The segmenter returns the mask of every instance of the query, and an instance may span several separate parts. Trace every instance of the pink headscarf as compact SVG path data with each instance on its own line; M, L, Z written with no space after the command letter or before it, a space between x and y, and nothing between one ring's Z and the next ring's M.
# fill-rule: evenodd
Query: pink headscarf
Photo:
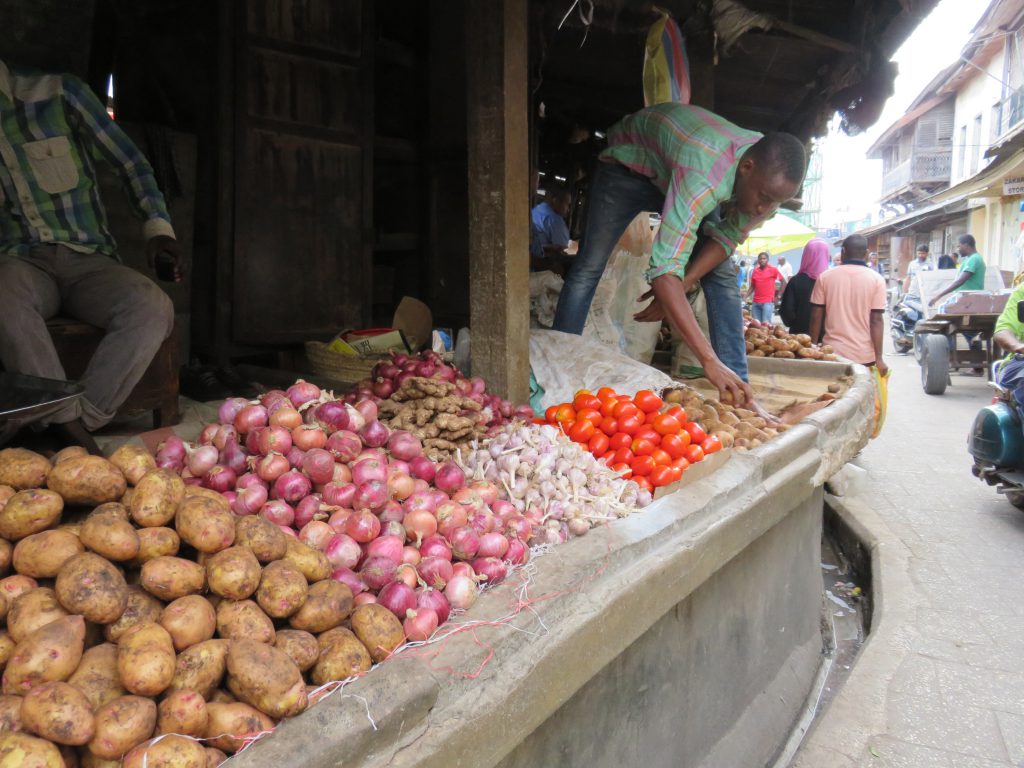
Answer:
M829 262L829 247L826 241L820 238L812 238L805 246L802 253L799 273L804 274L815 280L827 269Z

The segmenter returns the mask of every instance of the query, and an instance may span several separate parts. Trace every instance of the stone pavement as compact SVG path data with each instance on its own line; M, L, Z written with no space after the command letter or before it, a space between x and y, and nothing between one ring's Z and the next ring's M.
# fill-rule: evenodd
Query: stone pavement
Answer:
M992 398L983 378L956 375L943 396L925 396L919 384L919 368L913 357L887 356L892 368L889 415L883 433L855 461L868 472L862 485L841 501L850 515L876 540L881 572L875 574L876 624L845 686L820 719L792 763L792 768L991 768L1024 765L1024 514L971 474L966 438L976 410Z

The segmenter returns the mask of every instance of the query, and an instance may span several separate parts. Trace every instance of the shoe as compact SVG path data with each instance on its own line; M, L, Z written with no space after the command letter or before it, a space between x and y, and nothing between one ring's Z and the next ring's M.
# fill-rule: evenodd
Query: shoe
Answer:
M265 388L253 382L247 380L239 374L237 370L230 366L222 366L215 369L215 374L221 383L225 385L232 395L251 399L257 397Z
M180 371L179 378L181 394L193 400L204 402L227 399L233 394L218 377L213 367L194 364L190 366L183 366Z

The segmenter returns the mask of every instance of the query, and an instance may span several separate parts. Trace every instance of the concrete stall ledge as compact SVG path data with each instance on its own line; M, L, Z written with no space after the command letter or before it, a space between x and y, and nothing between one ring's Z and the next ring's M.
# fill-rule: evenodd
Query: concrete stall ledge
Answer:
M874 386L867 369L844 364L757 360L752 379L810 378L826 384L844 375L852 383L838 400L753 452L732 455L720 469L639 512L558 547L485 594L456 623L474 622L441 642L408 649L290 721L231 761L236 768L345 766L417 768L563 766L728 767L768 765L779 752L804 707L822 659L820 551L823 482L866 444L873 414Z

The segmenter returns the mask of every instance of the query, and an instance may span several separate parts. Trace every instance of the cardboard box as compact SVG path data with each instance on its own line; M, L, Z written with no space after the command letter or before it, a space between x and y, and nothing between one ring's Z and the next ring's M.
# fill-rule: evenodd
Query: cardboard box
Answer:
M413 352L431 341L432 325L432 314L428 306L420 301L411 297L404 297L394 313L392 327L344 331L334 338L328 345L330 349L341 354L357 357L373 357L385 355L391 352Z

